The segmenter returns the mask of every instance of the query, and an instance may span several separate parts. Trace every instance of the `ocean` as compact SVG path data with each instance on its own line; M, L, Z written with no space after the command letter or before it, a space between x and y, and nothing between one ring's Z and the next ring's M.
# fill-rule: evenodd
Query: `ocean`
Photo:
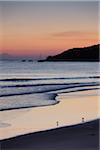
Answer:
M57 94L63 93L67 93L85 90L88 90L99 89L100 85L100 74L99 63L97 62L35 62L7 61L1 61L0 64L0 111L4 111L7 110L24 108L35 107L50 105L52 105L58 103L57 99L56 98Z

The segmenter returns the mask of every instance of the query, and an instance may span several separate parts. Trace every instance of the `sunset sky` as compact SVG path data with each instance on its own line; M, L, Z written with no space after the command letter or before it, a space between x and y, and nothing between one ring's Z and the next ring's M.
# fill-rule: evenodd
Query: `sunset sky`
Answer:
M76 1L76 2L41 2L6 2L1 2L0 0L0 53L6 53L14 55L29 56L36 56L36 57L41 55L44 56L53 55L61 52L67 49L74 47L81 47L95 44L99 43L98 34L99 19L98 14L98 3L97 1L93 2L94 1L86 2L88 1L80 2Z

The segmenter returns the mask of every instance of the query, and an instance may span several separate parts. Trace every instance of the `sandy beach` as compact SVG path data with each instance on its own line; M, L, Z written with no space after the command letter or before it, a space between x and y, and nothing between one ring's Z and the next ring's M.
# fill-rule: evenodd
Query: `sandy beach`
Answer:
M99 118L99 99L98 90L92 90L88 91L84 91L72 93L66 93L58 95L56 98L59 102L58 104L49 106L32 108L28 109L21 109L20 111L16 109L16 110L5 111L1 111L0 114L0 131L1 135L0 136L0 140L6 139L14 137L31 133L36 132L42 131L49 130L56 128L64 127L79 124L83 124L82 121L83 116L84 118L84 122L86 122L94 120L98 118Z
M16 149L25 150L99 150L99 120L95 120L95 121L90 122L79 125L72 126L68 127L64 127L57 129L55 129L48 131L41 132L29 134L13 138L7 140L1 141L1 149L4 150L18 150Z

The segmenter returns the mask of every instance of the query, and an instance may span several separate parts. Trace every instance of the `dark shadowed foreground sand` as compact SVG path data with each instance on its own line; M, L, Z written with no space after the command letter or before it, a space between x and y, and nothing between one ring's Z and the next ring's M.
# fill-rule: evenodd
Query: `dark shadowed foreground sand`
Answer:
M76 125L68 127L64 127L57 129L35 133L25 135L14 138L9 139L7 140L1 141L1 150L5 150L9 149L10 150L18 150L16 149L23 150L99 150L99 120L96 120L94 121L78 125Z

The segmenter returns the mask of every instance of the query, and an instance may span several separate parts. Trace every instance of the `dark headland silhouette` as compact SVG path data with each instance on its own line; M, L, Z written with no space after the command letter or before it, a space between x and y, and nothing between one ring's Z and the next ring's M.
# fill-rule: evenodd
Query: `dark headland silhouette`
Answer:
M57 55L53 56L49 56L44 60L39 60L39 62L50 61L99 61L99 50L100 44L96 45L90 46L89 47L77 48L70 49L63 52Z

